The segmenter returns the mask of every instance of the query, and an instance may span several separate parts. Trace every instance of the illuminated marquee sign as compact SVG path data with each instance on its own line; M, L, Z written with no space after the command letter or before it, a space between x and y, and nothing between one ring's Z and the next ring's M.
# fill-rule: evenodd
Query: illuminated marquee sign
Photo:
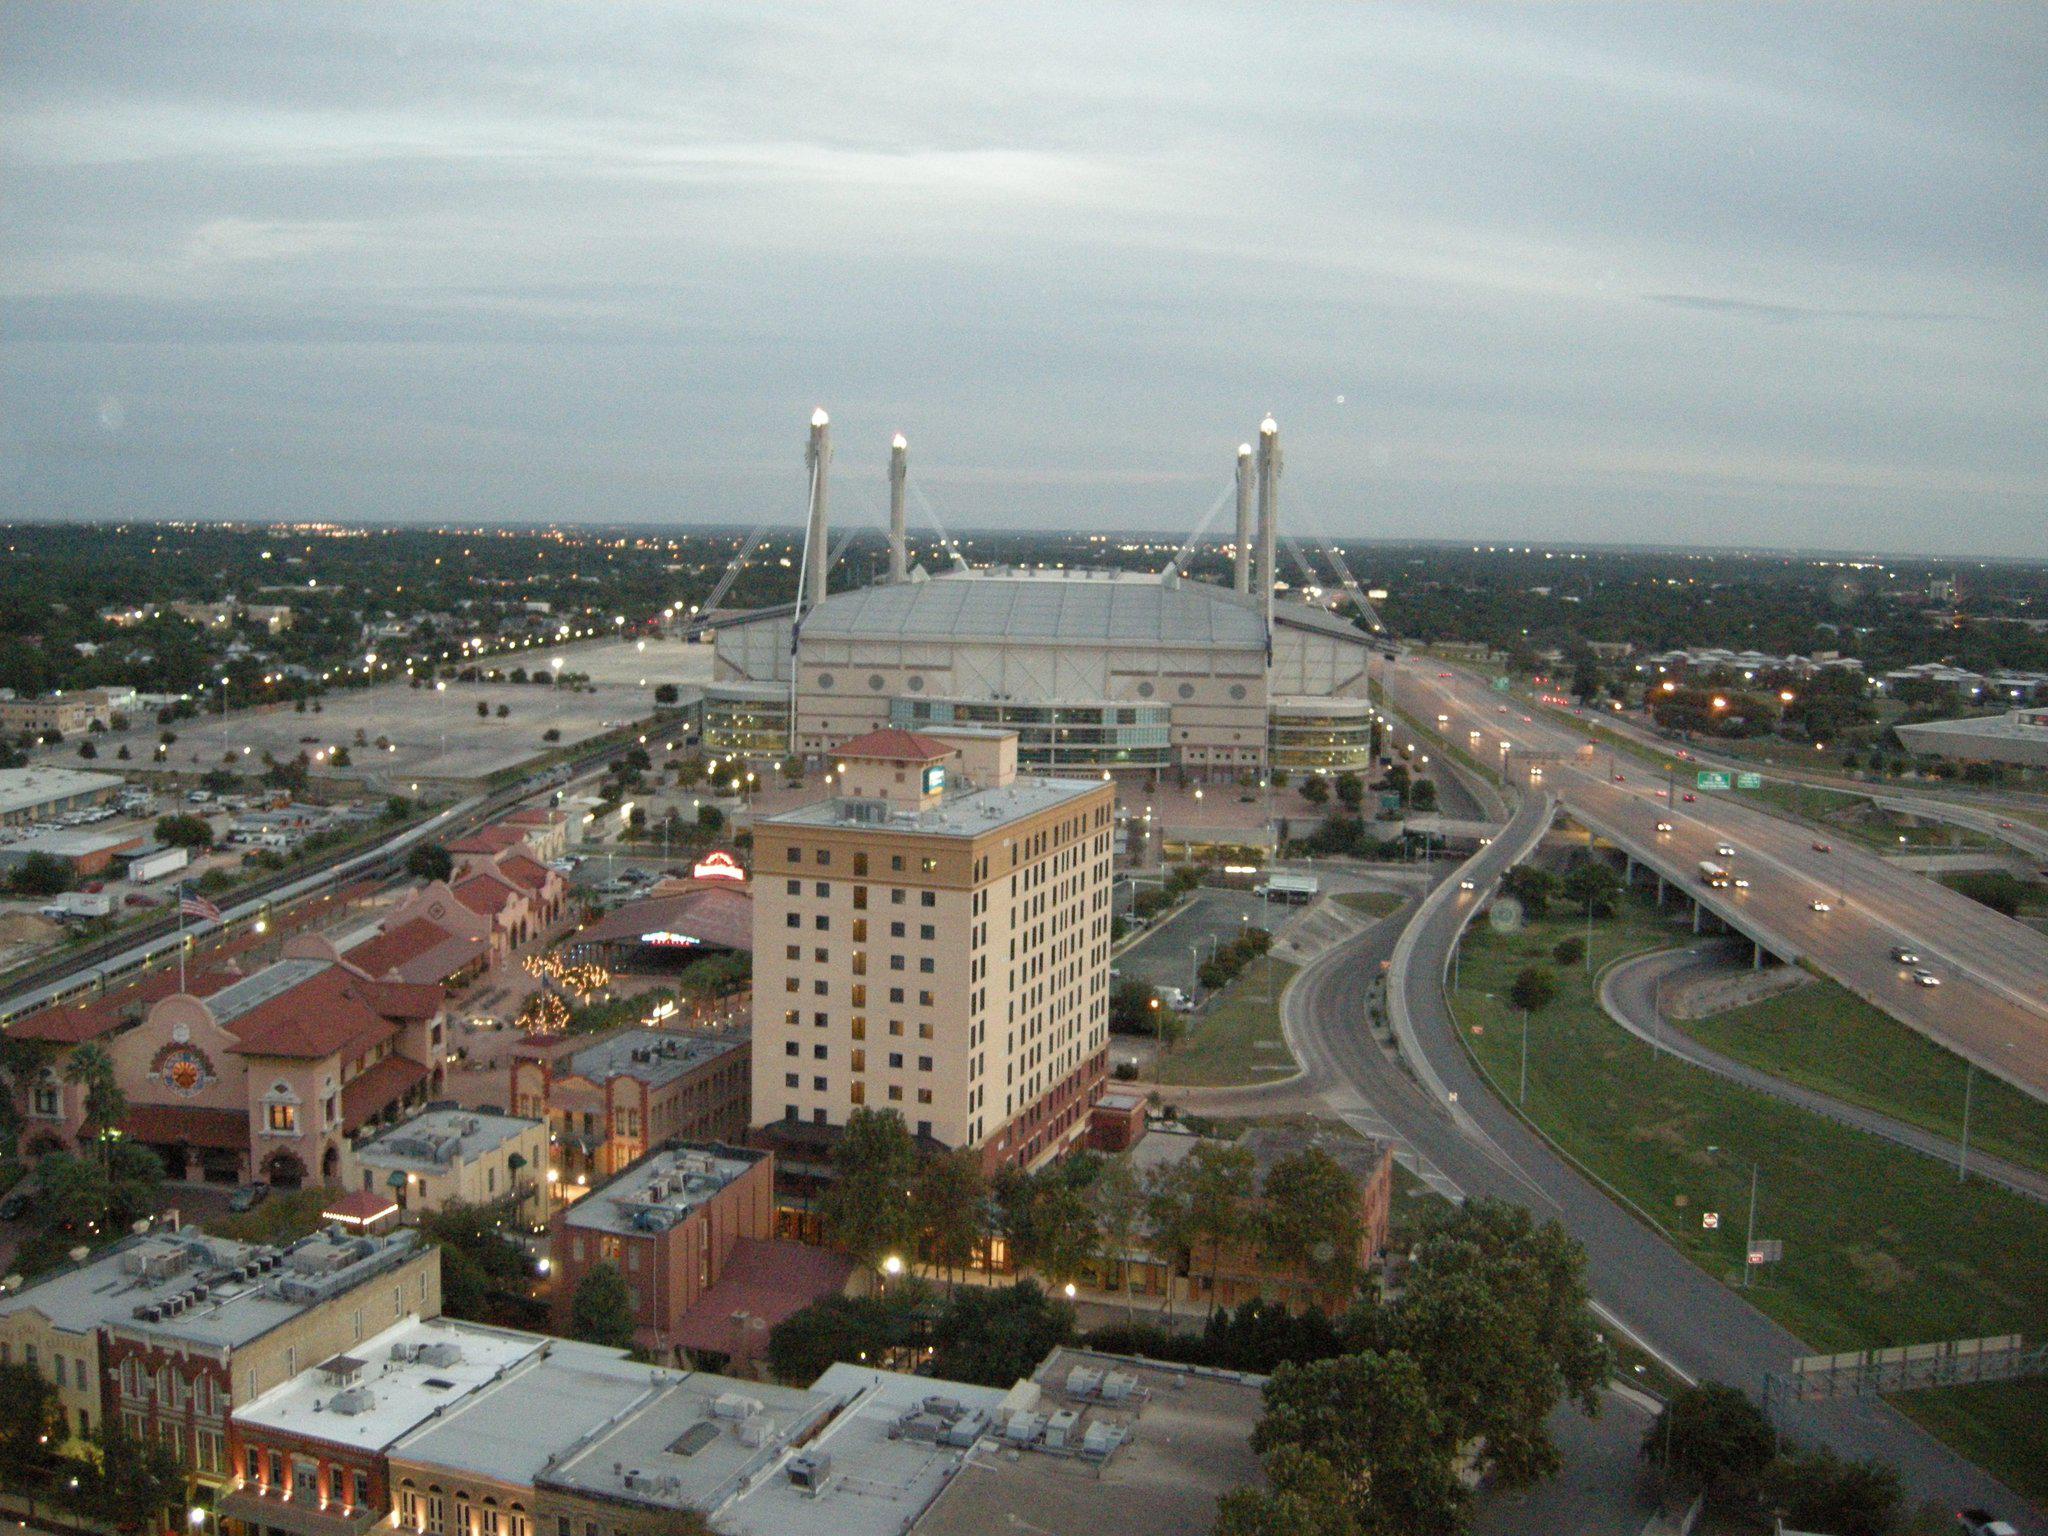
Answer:
M700 880L724 880L745 882L749 876L732 854L722 850L714 850L693 865L692 878Z
M945 768L943 764L933 764L925 767L922 773L922 786L924 795L932 795L941 793L945 785Z
M639 942L644 945L660 947L692 947L700 945L702 941L696 936L665 930L657 930L639 935Z

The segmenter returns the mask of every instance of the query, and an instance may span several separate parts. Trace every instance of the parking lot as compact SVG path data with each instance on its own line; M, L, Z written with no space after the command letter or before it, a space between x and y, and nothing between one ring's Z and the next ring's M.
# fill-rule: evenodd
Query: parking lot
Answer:
M366 778L380 791L407 792L414 779L474 781L560 746L571 745L652 713L654 687L671 682L687 691L709 680L712 648L666 638L566 646L492 661L544 671L557 654L564 659L563 671L588 675L592 682L582 691L537 684L453 682L414 689L406 680L326 694L318 712L280 705L218 713L218 693L207 700L215 712L172 724L176 738L162 763L153 760L162 726L145 716L125 731L95 734L96 767L124 773L175 772L194 775L222 765L249 772L268 754L285 761L305 751L318 774L332 772L332 753L338 746L348 754L344 775ZM75 747L67 743L44 754L51 763L72 766Z
M1253 926L1276 928L1300 909L1277 902L1269 905L1247 891L1204 887L1195 892L1188 905L1121 954L1115 963L1120 978L1138 979L1156 987L1173 986L1192 996L1194 970L1220 946L1232 942L1245 928Z

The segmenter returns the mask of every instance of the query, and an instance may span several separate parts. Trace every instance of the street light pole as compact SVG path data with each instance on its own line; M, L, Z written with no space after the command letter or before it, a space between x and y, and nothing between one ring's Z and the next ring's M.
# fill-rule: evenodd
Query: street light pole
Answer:
M1521 1010L1522 1018L1520 1077L1518 1089L1518 1108L1525 1103L1527 1079L1529 1010L1525 1008Z
M1974 1062L1966 1062L1966 1088L1958 1166L1958 1183L1964 1182L1966 1178L1974 1078Z

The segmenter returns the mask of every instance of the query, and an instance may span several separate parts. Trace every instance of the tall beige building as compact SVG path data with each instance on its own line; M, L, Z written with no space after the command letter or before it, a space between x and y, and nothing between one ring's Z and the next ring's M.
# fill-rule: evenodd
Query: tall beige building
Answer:
M843 1126L855 1107L898 1110L911 1130L947 1146L979 1148L988 1166L1037 1163L1077 1137L1106 1074L1114 789L1100 780L1018 777L1016 733L981 729L918 734L884 728L842 744L832 754L834 798L763 819L755 827L755 973L752 1083L754 1122L772 1130Z

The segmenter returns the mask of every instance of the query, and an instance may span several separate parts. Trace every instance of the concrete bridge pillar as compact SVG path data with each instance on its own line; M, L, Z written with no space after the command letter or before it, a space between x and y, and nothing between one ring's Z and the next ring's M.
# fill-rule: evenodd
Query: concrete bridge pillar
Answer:
M1702 920L1704 912L1703 904L1696 901L1693 904L1693 915L1692 930L1697 935L1702 931Z
M1660 908L1665 903L1666 895L1666 881L1660 872L1656 877L1657 887L1657 904Z
M1753 954L1752 965L1752 970L1762 970L1764 963L1765 953L1761 945L1753 940L1752 945Z

